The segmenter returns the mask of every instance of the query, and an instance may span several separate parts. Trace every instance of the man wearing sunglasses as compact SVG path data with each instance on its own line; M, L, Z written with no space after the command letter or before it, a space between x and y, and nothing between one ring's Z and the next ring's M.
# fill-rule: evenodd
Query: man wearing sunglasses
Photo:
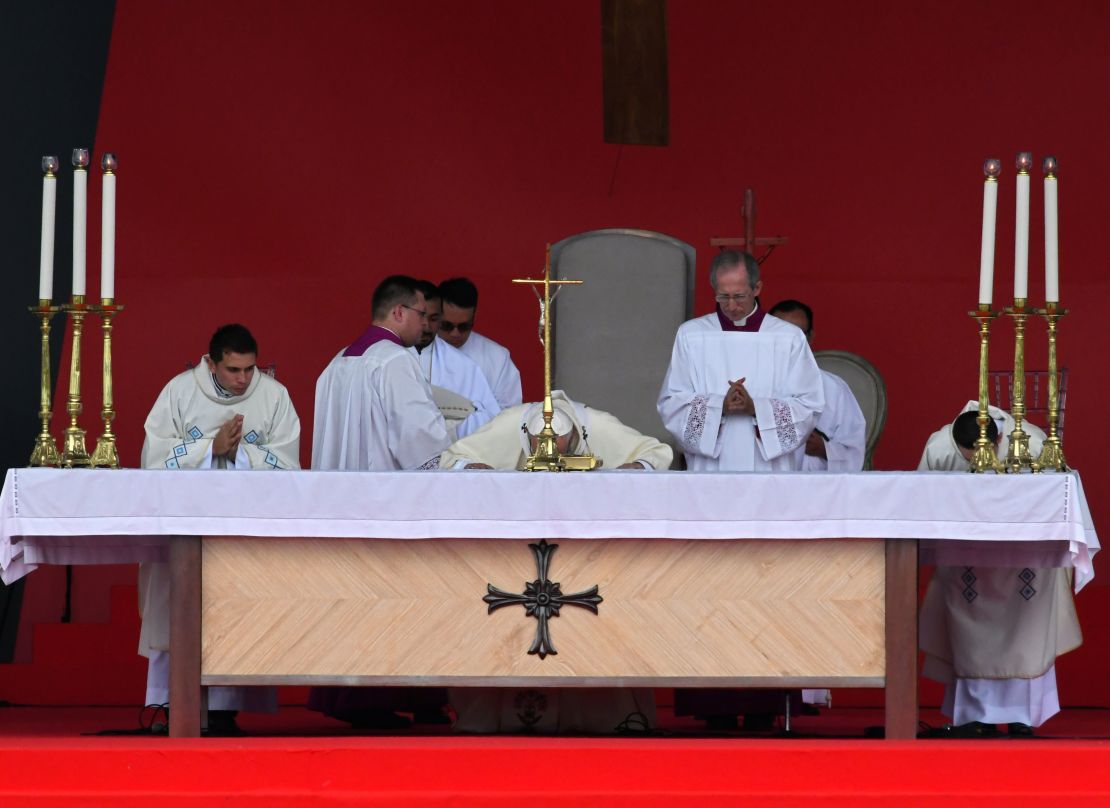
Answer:
M523 403L520 373L512 361L508 350L496 342L474 331L474 323L478 301L478 288L468 279L460 277L441 282L439 289L444 305L438 331L442 339L478 364L490 385L501 408L511 407Z

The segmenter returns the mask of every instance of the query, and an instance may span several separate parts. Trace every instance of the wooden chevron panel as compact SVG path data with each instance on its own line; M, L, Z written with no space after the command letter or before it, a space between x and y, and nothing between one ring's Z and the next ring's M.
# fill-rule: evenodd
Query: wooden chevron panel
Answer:
M549 573L566 594L600 585L599 615L568 605L549 625L557 653L542 660L527 653L538 622L517 605L488 614L483 598L488 583L515 594L536 577L534 558L525 540L429 540L255 539L206 538L203 553L202 673L206 678L283 677L315 681L394 676L401 680L501 677L526 679L805 677L826 679L884 677L884 545L873 540L777 541L559 540Z

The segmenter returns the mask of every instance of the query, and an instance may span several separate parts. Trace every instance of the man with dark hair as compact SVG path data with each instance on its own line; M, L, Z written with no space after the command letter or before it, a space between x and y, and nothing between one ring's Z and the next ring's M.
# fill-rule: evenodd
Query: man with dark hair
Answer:
M500 406L505 408L523 403L520 375L507 349L473 330L478 300L478 289L469 279L460 277L450 279L440 283L439 290L443 303L442 318L439 325L440 335L447 343L461 351L479 365L486 378Z
M257 343L247 328L236 323L219 327L210 340L208 352L196 366L173 378L162 390L146 420L141 466L150 469L209 469L270 470L299 468L300 421L285 387L266 374L257 372ZM149 658L147 704L168 704L169 636L169 572L165 562L140 565L140 597L143 617L139 653ZM276 699L272 688L210 688L210 730L235 733L234 711L241 709L276 709Z
M855 472L863 469L866 452L866 422L858 401L845 381L834 374L821 370L825 406L818 416L814 428L807 437L805 443L796 450L799 467L805 471ZM802 330L812 349L813 341L813 310L801 301L790 299L778 303L770 309L770 314L795 325Z
M945 733L958 737L996 737L998 724L1008 725L1009 735L1026 736L1059 710L1055 671L1055 658L1079 646L1082 640L1071 591L1071 576L1065 568L959 566L937 563L920 612L920 645L925 654L924 675L946 685L942 711L954 721ZM979 434L977 401L969 401L962 414L929 438L918 470L966 472ZM997 447L998 458L1005 458L1014 421L1008 412L991 406L987 437ZM1036 457L1046 437L1041 429L1025 420L1022 427L1030 436L1030 452ZM992 563L1005 564L1006 559L995 553Z
M439 326L442 314L442 301L437 286L429 281L420 281L418 287L423 295L428 312L428 317L421 338L410 350L416 358L423 374L432 387L433 398L444 417L451 440L467 436L486 423L502 410L480 367L472 360L438 336Z
M397 275L382 280L372 296L372 324L352 343L337 354L319 377L316 388L312 467L316 469L373 470L437 469L440 454L450 443L444 419L433 401L431 388L409 348L417 344L426 330L429 310L416 278Z
M821 376L805 338L794 326L760 309L758 297L762 289L759 264L750 254L727 250L714 257L709 274L717 305L714 313L685 322L677 332L670 365L656 405L664 424L684 451L689 470L758 471L791 471L799 466L795 450L804 443L825 403Z

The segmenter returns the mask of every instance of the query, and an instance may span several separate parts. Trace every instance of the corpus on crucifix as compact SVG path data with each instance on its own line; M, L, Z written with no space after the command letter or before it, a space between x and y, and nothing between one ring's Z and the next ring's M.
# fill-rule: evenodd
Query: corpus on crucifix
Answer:
M787 238L783 236L759 237L755 235L756 206L755 201L755 193L753 189L747 188L744 195L744 202L741 212L744 228L744 237L714 237L710 239L710 245L722 249L738 249L748 253L757 259L758 263L762 264L775 248L787 244ZM766 247L762 255L757 255L756 247Z
M556 294L564 285L582 285L582 280L552 280L551 275L551 245L547 243L544 275L542 279L512 279L513 283L532 285L540 304L541 341L544 348L544 395L543 412L544 424L535 450L526 463L526 471L589 471L599 467L598 459L591 454L573 455L559 453L557 437L552 425L554 411L551 394L551 303L554 298L550 287L556 286ZM543 286L542 298L538 290L537 286Z

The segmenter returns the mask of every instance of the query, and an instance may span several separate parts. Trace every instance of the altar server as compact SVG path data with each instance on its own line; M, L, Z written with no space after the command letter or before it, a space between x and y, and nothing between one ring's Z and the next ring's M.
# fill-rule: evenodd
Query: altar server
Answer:
M457 714L456 731L486 733L522 731L614 733L625 721L639 725L654 723L655 714L653 692L649 689L552 689L463 688L450 690L450 701ZM552 391L553 425L560 454L592 453L602 461L602 469L668 469L673 458L671 448L622 424L612 415L571 401L562 390ZM542 401L509 408L476 433L455 443L443 455L441 468L522 470L527 457L534 451L544 424Z
M795 450L803 445L824 405L822 377L801 330L759 308L758 296L762 289L758 262L745 252L725 251L714 258L709 275L718 306L714 313L684 323L678 330L669 367L656 405L666 427L683 448L689 470L790 471L800 466Z
M478 291L476 286L467 278L452 278L441 283L439 288L443 301L443 315L440 324L440 336L451 345L464 353L480 366L501 407L504 408L520 404L523 400L520 374L512 360L508 350L496 342L473 330L478 302Z
M449 435L452 441L470 434L498 414L502 409L480 367L471 359L438 336L439 326L442 314L442 301L437 286L427 281L419 281L419 287L423 295L428 316L420 339L410 350L416 358L424 376L430 383L435 403L444 417Z
M162 390L146 420L141 466L148 469L201 469L274 470L299 468L300 422L285 386L256 369L257 343L244 325L232 324L221 327L212 335L208 353L195 367L174 377ZM166 563L140 564L139 588L142 613L139 653L149 658L147 704L168 704L169 654L169 571ZM277 709L274 689L214 687L209 689L209 717L211 730L236 732L233 711L241 709Z
M415 279L398 275L383 279L372 296L372 323L358 339L337 354L318 379L316 388L312 462L313 469L379 470L432 469L438 467L440 453L450 443L444 419L433 400L432 391L409 348L421 339L429 311Z
M1082 640L1074 605L1071 570L1063 568L955 566L937 566L924 600L920 616L920 645L925 654L924 675L946 685L942 712L953 720L948 732L959 737L988 737L998 734L997 725L1006 724L1011 735L1031 735L1035 728L1059 711L1054 659L1080 645ZM970 401L956 420L930 436L918 470L967 471L978 434L978 402ZM1014 421L1010 414L991 406L987 437L996 444L999 458L1005 458ZM1030 434L1030 451L1034 457L1040 453L1045 436L1041 429L1025 421L1022 428Z
M825 404L816 421L815 427L796 452L802 471L856 472L862 471L866 452L866 422L858 401L847 383L836 374L820 370ZM796 300L784 300L772 307L769 313L800 328L812 348L813 341L813 311L808 305Z

